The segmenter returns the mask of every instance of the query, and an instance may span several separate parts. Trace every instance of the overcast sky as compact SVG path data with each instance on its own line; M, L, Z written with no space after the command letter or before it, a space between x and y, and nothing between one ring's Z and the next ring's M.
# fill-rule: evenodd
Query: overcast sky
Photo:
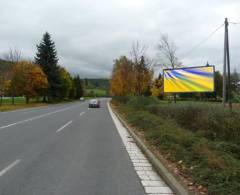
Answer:
M240 22L240 0L139 0L26 0L0 0L0 57L11 48L18 48L22 53L25 58L33 58L36 52L36 46L40 41L44 32L48 30L55 42L59 58L59 63L65 67L73 74L80 74L81 77L109 77L112 69L113 60L121 55L128 55L133 42L138 41L148 47L148 55L155 59L156 53L157 43L162 33L168 33L169 37L175 42L178 47L178 56L181 60L184 66L196 66L205 65L208 60L210 64L215 64L217 70L222 70L223 48L223 28L218 31L214 36L198 48L187 55L185 54L193 47L205 38L213 31L224 22L224 18L228 17L231 22ZM235 25L231 24L229 30L232 67L240 71L240 25Z

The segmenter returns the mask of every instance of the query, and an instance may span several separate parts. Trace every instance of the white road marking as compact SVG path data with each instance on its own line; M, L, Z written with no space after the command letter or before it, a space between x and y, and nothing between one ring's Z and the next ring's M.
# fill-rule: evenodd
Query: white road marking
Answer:
M162 179L154 170L148 160L135 143L133 139L126 129L121 123L111 109L111 108L108 101L108 109L111 116L120 136L123 142L131 160L135 170L137 174L140 179L143 186L145 190L146 194L152 195L153 194L173 194L172 190L170 189Z
M66 127L72 123L72 121L70 121L64 125L56 131L57 133L61 131Z
M21 162L21 161L22 160L18 159L6 167L2 170L0 172L0 177L4 175L6 173L11 169Z
M86 113L84 112L82 112L79 114L81 116Z
M66 108L61 109L51 112L40 115L33 117L20 121L13 123L3 126L0 127L0 130L13 126L17 125L31 121L45 117L56 113L71 109L72 107L76 107L75 106L71 106Z

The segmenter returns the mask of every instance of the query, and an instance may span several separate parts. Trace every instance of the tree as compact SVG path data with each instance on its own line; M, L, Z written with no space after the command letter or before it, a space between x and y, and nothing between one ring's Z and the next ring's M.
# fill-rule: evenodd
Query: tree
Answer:
M240 81L239 74L238 74L236 69L234 69L234 71L231 75L231 90L235 93L239 93L240 92L239 89L239 83Z
M151 89L151 95L154 97L158 97L159 99L163 99L164 95L163 94L163 78L160 74L159 77L153 81L153 83Z
M180 63L176 55L177 47L174 42L170 40L167 34L163 34L158 44L158 48L159 52L158 54L160 58L160 66L167 68L171 68L173 69L181 66L181 61ZM176 94L174 94L174 101L176 104Z
M12 63L13 64L14 64L20 61L21 59L21 51L15 48L14 49L10 48L8 53L6 53L3 55L3 59L7 61Z
M150 87L153 75L153 72L151 68L151 64L150 60L146 57L145 52L146 49L145 46L141 46L138 42L134 44L133 43L132 49L130 52L130 58L126 57L127 56L122 56L115 60L112 73L112 77L110 83L110 94L116 96L124 96L129 95L127 96L136 95L140 96L143 95L150 95Z
M61 67L60 66L59 72L60 70L61 82L62 82L61 87L61 97L64 98L69 98L70 96L70 92L73 87L73 85L72 78L70 74L65 68Z
M152 68L151 70L152 64L152 62L146 56L146 47L139 44L139 42L137 42L133 44L131 52L130 52L135 74L135 80L136 84L135 85L135 89L136 95L141 96L139 95L144 95L150 87L152 79L153 73Z
M222 88L223 84L223 77L219 71L216 71L215 74L214 78L215 76L214 86L215 84L215 90L214 95L215 93L215 98L222 97L222 93L223 87Z
M48 84L47 78L43 71L42 70L39 65L33 64L30 62L25 61L21 61L14 65L12 71L13 76L11 81L15 83L16 94L19 95L24 95L26 98L26 103L28 103L30 98L33 98L43 94L43 91L47 88Z
M110 83L110 94L115 96L119 96L134 95L135 93L135 78L133 62L125 56L122 56L118 59L116 59L114 65L112 73L112 77Z
M79 98L84 96L84 91L82 82L79 75L75 76L77 77L74 77L75 88L76 92L75 95L75 99L79 99Z
M142 56L141 55L140 60L138 63L134 63L135 77L136 81L135 90L137 95L139 96L145 94L147 90L150 86L152 79L153 74L152 70L149 69L144 56Z
M173 69L181 66L181 61L180 63L176 54L177 48L177 47L174 42L170 40L167 34L163 34L158 44L158 50L159 50L158 54L160 58L160 66L167 68L171 68Z
M11 63L11 66L13 66L21 60L21 51L15 48L14 49L10 48L8 52L3 56L4 60ZM11 81L11 86L10 91L12 99L12 106L15 103L14 98L16 94L15 93L15 85L14 81ZM9 73L8 77L12 77L11 71L7 72ZM4 74L3 78L5 79L6 77ZM4 80L3 83L5 82Z
M135 79L135 92L137 96L143 95L147 93L147 91L149 91L153 73L152 69L151 71L152 63L146 56L146 51L147 49L145 45L142 45L138 42L137 42L133 44L131 52L130 51L132 61L133 63Z
M55 43L51 40L51 36L47 31L43 36L43 38L39 45L37 45L37 51L35 59L36 64L39 64L44 72L47 76L48 81L49 85L48 89L48 93L44 95L44 100L46 100L46 96L47 94L49 99L61 99L61 77L59 69L59 66L57 65L58 61L56 48L55 47Z

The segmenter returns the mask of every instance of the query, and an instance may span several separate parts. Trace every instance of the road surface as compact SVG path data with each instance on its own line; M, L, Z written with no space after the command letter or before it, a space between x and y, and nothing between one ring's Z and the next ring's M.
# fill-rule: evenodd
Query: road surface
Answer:
M0 194L3 195L141 195L145 194L144 189L134 169L110 115L106 104L107 100L102 100L102 107L99 109L88 109L88 102L81 102L14 111L15 112L0 112Z

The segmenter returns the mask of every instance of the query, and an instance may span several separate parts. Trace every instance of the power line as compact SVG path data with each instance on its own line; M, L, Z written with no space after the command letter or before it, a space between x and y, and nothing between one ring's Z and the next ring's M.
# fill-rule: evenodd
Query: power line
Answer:
M193 47L187 52L184 54L182 58L186 57L188 55L193 51L199 47L204 43L209 40L212 36L224 26L224 24L221 24L219 27L212 32L204 39L197 44Z
M240 23L238 22L229 22L230 24L239 25Z

